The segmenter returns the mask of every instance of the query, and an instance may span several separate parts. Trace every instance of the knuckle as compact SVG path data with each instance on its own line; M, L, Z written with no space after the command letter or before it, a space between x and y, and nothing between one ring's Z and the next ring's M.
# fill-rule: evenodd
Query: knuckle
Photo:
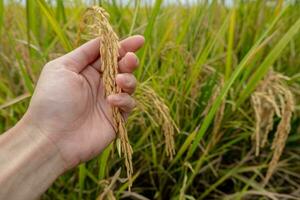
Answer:
M128 53L128 57L130 60L130 64L134 66L137 66L139 62L138 58L136 54L132 52L130 52Z
M48 71L46 72L53 70L53 66L55 66L51 63L52 61L44 65L43 70L44 71Z
M128 78L127 85L127 87L131 88L135 88L137 80L136 79L134 75L132 74L130 74Z
M44 68L47 69L52 67L54 63L53 62L55 61L50 61L44 65Z
M54 70L60 68L62 66L59 62L55 60L52 60L50 61L44 65L44 70Z
M128 93L121 93L120 95L121 99L124 99L125 100L130 97Z

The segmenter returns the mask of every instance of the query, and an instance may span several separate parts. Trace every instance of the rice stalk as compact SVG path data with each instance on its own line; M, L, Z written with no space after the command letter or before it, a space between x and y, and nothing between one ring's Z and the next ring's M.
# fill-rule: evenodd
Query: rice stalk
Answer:
M89 8L85 14L85 22L88 26L88 28L100 38L100 49L102 73L102 77L105 89L105 97L106 97L112 94L120 93L122 89L117 86L115 78L118 73L119 42L119 38L109 23L108 19L109 15L102 7L94 6ZM125 163L127 174L129 181L129 189L131 185L131 179L133 172L132 159L132 155L133 151L131 146L129 142L127 131L125 125L125 121L120 111L116 106L112 108L113 119L112 124L120 140L120 149L125 159Z
M197 162L196 167L194 168L196 172L198 172L201 168L203 164L203 163L209 154L209 153L221 139L224 133L224 131L220 130L224 116L224 114L226 106L226 99L223 99L221 103L220 107L216 113L214 120L214 126L212 131L210 140L205 149L203 149L203 153L200 158ZM212 105L210 102L212 102L216 99L218 95L220 95L221 90L224 85L224 77L220 75L218 82L213 89L213 91L206 108L201 115L205 115L209 110ZM197 173L192 173L194 174L193 175L190 179L190 183L195 177Z
M100 182L98 183L104 187L104 191L98 196L97 200L116 200L116 198L114 194L113 190L117 182L117 181L120 177L121 169L120 169L114 174L115 175L107 180L105 179L100 181Z
M212 132L212 137L210 142L207 148L207 152L208 151L219 141L223 134L222 135L222 131L220 131L221 125L223 120L226 103L226 100L224 99L221 104L220 107L215 116L214 122L214 126ZM221 90L224 85L224 78L225 77L221 76L218 84L215 86L212 97L208 104L212 104L210 102L214 102L214 101L218 95L219 95Z
M275 136L273 140L271 148L273 151L273 155L268 168L266 176L264 180L264 184L268 183L269 180L275 171L284 148L290 131L291 118L295 107L294 102L294 98L292 93L289 88L285 85L284 81L288 79L288 78L274 71L270 71L266 77L261 82L256 89L256 90L251 96L251 100L252 106L254 110L255 116L255 130L253 135L253 139L255 144L256 155L258 156L260 152L260 148L265 147L268 141L268 136L270 132L273 128L274 120L275 115L281 119L276 129Z

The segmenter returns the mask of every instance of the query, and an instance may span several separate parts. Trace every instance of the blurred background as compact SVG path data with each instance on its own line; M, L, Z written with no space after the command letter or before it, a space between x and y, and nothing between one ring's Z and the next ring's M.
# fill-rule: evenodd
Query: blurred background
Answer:
M1 133L13 126L22 116L26 110L41 70L48 61L66 53L93 37L86 28L80 29L85 10L91 5L101 5L110 15L110 22L121 39L134 34L143 34L146 39L145 46L138 52L140 67L135 74L139 82L135 97L138 104L127 123L130 141L134 151L133 157L134 173L132 190L128 191L128 184L122 158L118 155L115 144L111 144L100 156L61 176L41 198L46 199L211 199L300 199L300 100L300 1L296 0L192 0L188 1L164 0L149 1L139 0L106 1L58 0L0 0L0 129ZM171 158L165 152L173 140L176 154Z

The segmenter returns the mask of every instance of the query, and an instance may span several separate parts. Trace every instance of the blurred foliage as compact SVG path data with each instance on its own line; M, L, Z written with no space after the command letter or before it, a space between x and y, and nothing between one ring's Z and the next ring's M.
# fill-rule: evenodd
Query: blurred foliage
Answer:
M40 71L46 62L63 54L76 47L76 39L82 15L88 6L98 4L104 7L111 15L110 20L119 36L123 38L133 34L143 34L146 38L146 44L138 54L140 59L140 67L136 73L137 79L143 84L147 84L164 100L170 111L170 115L180 130L175 137L176 155L171 162L166 155L161 124L152 121L147 112L134 112L127 123L130 138L133 149L134 181L131 193L127 189L127 181L120 177L126 177L123 162L112 145L96 158L60 177L41 199L95 199L105 191L106 198L161 199L300 199L300 131L299 127L300 63L300 5L299 1L284 1L238 0L231 6L226 5L226 1L204 1L168 4L160 0L153 2L141 1L94 1L84 2L79 0L63 1L28 0L24 2L10 0L6 1L0 0L0 129L2 133L12 126L21 118L27 107ZM260 150L259 156L255 156L255 146L252 140L255 129L256 120L253 106L250 102L250 97L270 70L289 77L285 83L294 96L295 111L291 120L291 130L284 151L272 177L267 184L262 184L273 155L271 144L276 128L269 133L268 145ZM274 117L274 127L280 122L280 117ZM89 37L82 35L82 43Z

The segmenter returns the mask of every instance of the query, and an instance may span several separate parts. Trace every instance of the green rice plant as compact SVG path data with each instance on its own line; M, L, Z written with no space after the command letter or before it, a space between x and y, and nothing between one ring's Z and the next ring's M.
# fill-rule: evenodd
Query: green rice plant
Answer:
M51 25L54 31L55 31L63 46L66 51L70 51L72 48L72 46L69 40L64 32L60 26L57 20L55 19L54 14L50 8L48 7L47 3L43 0L39 0L37 1L40 8L43 13L44 14Z
M86 8L98 4L108 11L113 28L121 38L134 34L145 34L146 44L138 54L140 61L140 66L136 73L139 84L135 96L138 102L138 106L129 118L126 126L133 150L133 183L131 191L127 190L129 183L126 178L126 171L123 167L123 160L111 145L96 158L61 176L41 199L104 199L109 197L119 199L296 199L300 199L299 187L300 183L299 168L300 162L299 135L300 61L299 14L300 4L296 1L236 1L228 6L227 1L190 1L186 3L179 1L168 2L160 0L151 3L139 0L133 1L60 1L28 0L23 4L16 0L0 1L0 130L3 132L17 122L26 110L41 68L48 61L67 52L76 46L77 33L82 16ZM287 78L271 81L266 90L261 86L274 75ZM270 121L267 135L259 135L259 142L253 138L265 130L265 121ZM286 97L293 96L294 106L288 108ZM273 141L281 141L279 146L270 150ZM260 102L263 107L254 107L255 102ZM174 134L174 141L165 139ZM80 40L86 40L86 35L81 35ZM275 99L278 108L273 109ZM270 90L276 86L281 90ZM255 153L259 143L259 153ZM266 146L261 146L263 139ZM271 115L260 115L263 112ZM271 98L272 92L277 94Z
M207 129L212 120L213 117L216 111L220 105L222 100L225 98L227 93L234 82L238 77L246 65L255 53L260 50L262 42L262 41L271 29L274 28L271 26L276 24L274 23L280 18L275 18L274 22L272 24L269 28L256 43L251 49L249 52L243 59L239 65L233 73L230 79L225 83L224 87L221 92L221 93L215 101L210 111L205 119L189 151L188 156L189 157L193 154L197 146ZM242 90L245 91L247 90Z
M240 105L247 98L257 85L263 76L265 76L269 69L284 49L286 46L293 38L298 32L300 27L300 18L299 18L277 44L269 54L264 61L258 68L258 70L254 73L249 81L249 82L243 91L240 96L240 98L237 102L237 105Z

